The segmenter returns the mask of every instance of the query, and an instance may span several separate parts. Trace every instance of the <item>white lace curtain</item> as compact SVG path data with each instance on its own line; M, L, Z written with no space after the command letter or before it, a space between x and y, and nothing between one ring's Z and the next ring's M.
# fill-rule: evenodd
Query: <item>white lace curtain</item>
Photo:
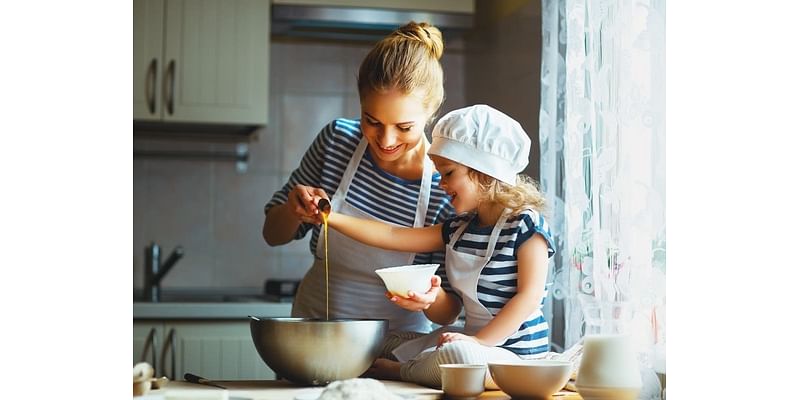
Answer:
M635 310L634 335L638 348L651 366L661 371L665 345L666 261L665 188L665 0L542 0L543 35L542 90L540 117L541 186L549 201L549 212L559 251L552 264L554 283L551 300L553 344L557 347L568 348L582 337L582 317L579 296L632 301Z

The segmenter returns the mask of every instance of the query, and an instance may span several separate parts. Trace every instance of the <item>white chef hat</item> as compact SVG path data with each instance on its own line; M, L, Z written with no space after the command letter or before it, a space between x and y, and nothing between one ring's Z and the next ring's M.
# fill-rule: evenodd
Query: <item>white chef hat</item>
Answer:
M443 157L474 169L511 185L516 184L516 175L524 170L528 163L530 148L530 139L519 123L505 114L487 105L479 104L449 112L439 120L433 128L431 146L427 154Z

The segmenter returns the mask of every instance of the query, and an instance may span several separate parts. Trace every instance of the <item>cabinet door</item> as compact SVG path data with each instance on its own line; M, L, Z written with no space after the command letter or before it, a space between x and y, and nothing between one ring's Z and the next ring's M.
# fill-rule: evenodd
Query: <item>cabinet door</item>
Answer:
M162 116L162 71L164 67L162 61L164 0L134 0L133 5L134 16L133 43L133 105L134 119L141 120L160 120Z
M156 376L163 376L163 370L158 362L162 350L163 340L163 323L159 321L155 322L137 322L133 322L133 364L143 361L147 362L156 369ZM152 347L147 348L147 352L144 353L146 343L150 338L150 333L154 330Z
M249 322L232 322L228 321L212 322L193 322L173 322L166 325L165 334L168 336L170 330L175 329L176 379L182 379L183 375L188 372L213 380L256 380L275 379L275 373L268 368L258 354L251 338Z
M165 27L164 68L165 89L164 121L227 123L267 124L268 77L268 50L270 30L270 3L266 0L167 0Z

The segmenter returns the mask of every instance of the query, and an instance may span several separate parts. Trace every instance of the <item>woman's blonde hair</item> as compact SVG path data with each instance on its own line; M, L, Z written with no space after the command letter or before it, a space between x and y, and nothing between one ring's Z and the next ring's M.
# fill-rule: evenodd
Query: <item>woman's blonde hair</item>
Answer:
M439 60L443 53L444 46L441 31L428 23L417 23L412 21L396 30L377 43L362 61L358 74L358 85L359 95L363 99L367 93L396 89L405 94L409 94L418 89L423 89L423 106L432 113L432 120L444 100L443 73Z
M539 212L544 212L546 207L546 202L544 197L539 190L536 182L528 176L523 174L517 174L516 185L510 185L469 167L468 173L468 177L479 186L479 202L489 202L502 204L504 207L512 210L512 214L518 214L527 209L533 209Z

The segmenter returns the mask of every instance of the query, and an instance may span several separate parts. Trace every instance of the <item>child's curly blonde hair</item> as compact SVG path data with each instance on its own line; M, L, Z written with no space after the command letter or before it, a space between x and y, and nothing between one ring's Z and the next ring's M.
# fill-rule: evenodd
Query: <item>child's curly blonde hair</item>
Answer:
M502 204L506 208L511 209L513 214L518 214L527 209L533 209L539 212L545 211L546 205L545 198L539 190L537 182L525 174L517 174L516 185L510 185L483 173L468 167L468 177L479 186L480 190L479 201L484 202L484 201Z

